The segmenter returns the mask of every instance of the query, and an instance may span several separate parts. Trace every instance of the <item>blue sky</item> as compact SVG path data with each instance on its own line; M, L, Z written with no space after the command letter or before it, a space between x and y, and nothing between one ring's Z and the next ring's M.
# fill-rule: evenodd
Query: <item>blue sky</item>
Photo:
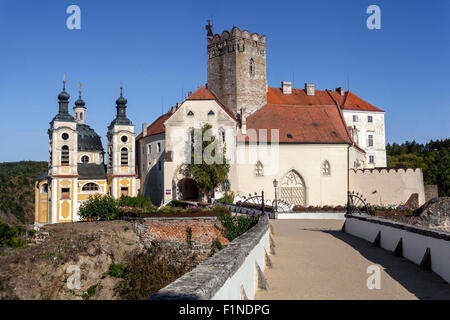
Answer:
M2 137L0 161L33 160L47 160L49 123L58 110L57 96L61 89L62 74L67 74L67 88L71 96L71 108L76 99L78 81L83 83L83 97L87 105L87 122L103 137L109 124L115 115L115 100L119 94L120 81L124 81L124 94L128 101L128 114L139 133L142 122L150 123L188 93L206 82L206 20L212 17L215 32L221 32L234 26L267 35L267 70L269 86L278 87L283 80L295 80L294 87L303 87L304 82L314 82L318 89L333 89L342 85L374 105L386 110L386 142L401 142L414 139L421 142L450 136L450 0L420 1L393 0L293 1L213 1L194 0L174 1L106 1L96 0L48 1L0 0L0 96L1 102L0 133ZM68 30L66 26L66 7L76 3L81 9L81 30ZM366 9L371 3L381 7L381 30L369 30L366 26Z

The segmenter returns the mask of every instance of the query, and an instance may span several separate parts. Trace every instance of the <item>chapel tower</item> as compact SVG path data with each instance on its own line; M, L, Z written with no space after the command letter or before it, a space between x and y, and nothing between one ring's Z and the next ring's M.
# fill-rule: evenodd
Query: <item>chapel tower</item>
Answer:
M78 137L77 124L73 116L69 114L68 107L70 95L65 91L65 80L64 78L62 92L58 95L59 105L59 112L52 120L48 131L49 137L49 149L48 188L48 221L52 223L74 221L78 221L76 202L77 204L77 182L79 177L77 168L78 148Z
M123 96L122 91L123 87L121 82L120 92L120 96L116 101L117 115L108 128L107 137L107 141L108 159L107 168L108 184L110 187L109 193L115 198L120 198L122 195L136 197L138 188L136 179L135 158L135 137L134 126L130 120L126 117L127 100Z
M266 51L266 36L261 36L256 33L251 34L246 30L241 31L238 27L233 27L231 31L223 31L221 35L217 34L213 35L212 26L208 20L207 31L207 69L208 89L212 91L227 108L235 115L242 111L245 116L254 112L263 106L267 103Z

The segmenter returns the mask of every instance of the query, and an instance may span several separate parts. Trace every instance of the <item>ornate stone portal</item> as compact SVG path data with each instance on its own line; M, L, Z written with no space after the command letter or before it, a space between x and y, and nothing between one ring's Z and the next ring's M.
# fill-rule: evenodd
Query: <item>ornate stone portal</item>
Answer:
M306 191L305 184L302 177L294 170L290 170L284 177L281 183L279 190L279 199L287 203L296 205L300 204L302 205L306 205Z

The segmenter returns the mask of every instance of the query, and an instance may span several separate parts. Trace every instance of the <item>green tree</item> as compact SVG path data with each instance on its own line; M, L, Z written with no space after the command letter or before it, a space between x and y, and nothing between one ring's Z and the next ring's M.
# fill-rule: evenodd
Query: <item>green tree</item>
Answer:
M226 180L230 167L225 156L226 150L225 143L216 138L216 137L212 132L212 127L210 124L206 124L200 129L191 129L191 163L189 166L190 173L197 186L207 198L209 203L215 189Z

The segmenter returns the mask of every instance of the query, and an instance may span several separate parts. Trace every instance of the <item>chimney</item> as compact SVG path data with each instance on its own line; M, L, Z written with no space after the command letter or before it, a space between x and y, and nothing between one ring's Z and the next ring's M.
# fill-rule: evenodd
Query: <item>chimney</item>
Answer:
M315 88L314 83L305 83L305 90L307 95L310 96L314 96L315 94Z
M144 121L144 123L142 123L142 136L145 137L147 136L147 125Z
M170 112L173 114L176 110L176 106L172 106Z
M176 105L176 109L178 109L181 104L182 103L177 102Z
M345 90L344 92L344 87L339 87L335 89L337 93L338 92L341 96L344 96Z
M281 85L283 93L284 94L291 94L292 92L292 84L291 82L283 81L282 81Z

